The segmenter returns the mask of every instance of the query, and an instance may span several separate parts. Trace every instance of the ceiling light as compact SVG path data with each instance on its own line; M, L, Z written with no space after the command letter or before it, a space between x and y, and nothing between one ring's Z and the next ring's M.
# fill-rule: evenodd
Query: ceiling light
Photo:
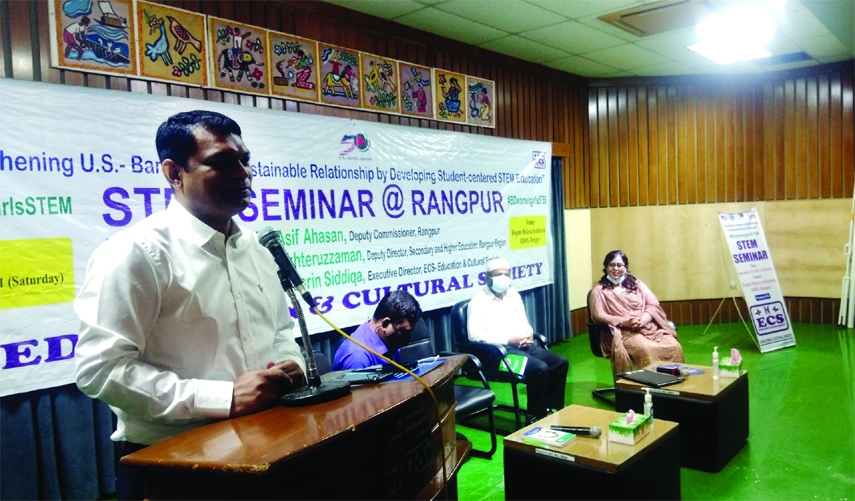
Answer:
M760 46L745 46L739 45L735 46L731 46L715 44L697 44L687 47L691 50L719 64L725 64L762 58L771 56L771 52Z
M770 42L775 30L775 23L766 10L756 5L746 5L706 19L697 25L696 30L701 42L688 48L720 64L725 64L772 56L764 46Z

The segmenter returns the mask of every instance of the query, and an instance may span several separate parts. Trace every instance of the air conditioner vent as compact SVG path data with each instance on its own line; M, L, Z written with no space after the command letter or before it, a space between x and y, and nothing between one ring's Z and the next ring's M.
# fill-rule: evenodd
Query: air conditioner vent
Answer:
M719 9L709 0L665 0L599 16L599 19L637 36L642 37L697 25L702 19L719 13Z

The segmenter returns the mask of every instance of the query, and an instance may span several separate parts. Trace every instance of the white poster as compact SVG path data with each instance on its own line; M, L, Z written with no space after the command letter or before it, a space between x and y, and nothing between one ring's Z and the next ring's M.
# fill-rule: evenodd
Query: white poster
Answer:
M484 284L484 264L494 256L509 258L515 287L522 290L553 283L550 214L551 144L299 114L187 99L0 79L5 126L0 131L0 217L3 225L0 260L0 394L7 395L72 382L78 323L71 304L83 280L88 258L96 246L111 235L166 207L172 194L160 171L153 139L158 125L174 113L202 108L224 113L237 121L253 161L253 204L238 217L255 232L269 226L282 232L286 248L323 314L341 328L368 320L381 297L391 290L404 289L416 296L425 312L469 298ZM306 314L310 333L332 330L316 314Z
M737 212L718 212L719 217L740 282L757 338L761 353L796 345L794 334L766 240L756 209Z

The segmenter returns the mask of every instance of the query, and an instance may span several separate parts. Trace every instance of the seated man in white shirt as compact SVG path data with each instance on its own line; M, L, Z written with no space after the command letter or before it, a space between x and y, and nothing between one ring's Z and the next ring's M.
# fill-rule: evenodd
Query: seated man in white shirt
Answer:
M224 115L204 110L175 114L158 128L156 144L164 175L175 195L167 208L112 236L95 250L88 263L85 281L73 306L81 321L79 342L76 347L76 383L84 393L107 403L117 416L117 430L111 437L116 445L117 491L118 499L142 499L142 477L137 470L119 466L119 457L214 420L246 415L277 405L281 394L305 385L305 363L292 334L293 323L272 255L259 242L255 233L240 226L234 217L248 206L252 192L249 152L242 139L239 125Z
M468 321L468 332L470 341L487 342L505 345L507 352L528 357L524 374L528 380L527 387L528 401L527 410L536 420L546 416L550 409L560 409L564 407L565 386L568 368L568 360L562 356L534 345L533 330L527 319L523 303L519 293L510 288L510 265L507 259L499 258L487 262L487 285L472 298L469 304ZM500 361L501 360L481 360L485 367L497 367Z

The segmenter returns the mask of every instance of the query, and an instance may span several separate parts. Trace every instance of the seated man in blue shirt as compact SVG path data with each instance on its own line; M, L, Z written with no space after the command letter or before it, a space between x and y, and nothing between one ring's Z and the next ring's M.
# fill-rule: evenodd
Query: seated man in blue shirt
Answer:
M375 310L373 317L360 326L352 333L351 337L373 350L397 362L400 356L400 349L408 344L421 314L420 306L414 297L404 290L394 291L382 298ZM334 355L333 370L358 369L387 362L346 338Z

